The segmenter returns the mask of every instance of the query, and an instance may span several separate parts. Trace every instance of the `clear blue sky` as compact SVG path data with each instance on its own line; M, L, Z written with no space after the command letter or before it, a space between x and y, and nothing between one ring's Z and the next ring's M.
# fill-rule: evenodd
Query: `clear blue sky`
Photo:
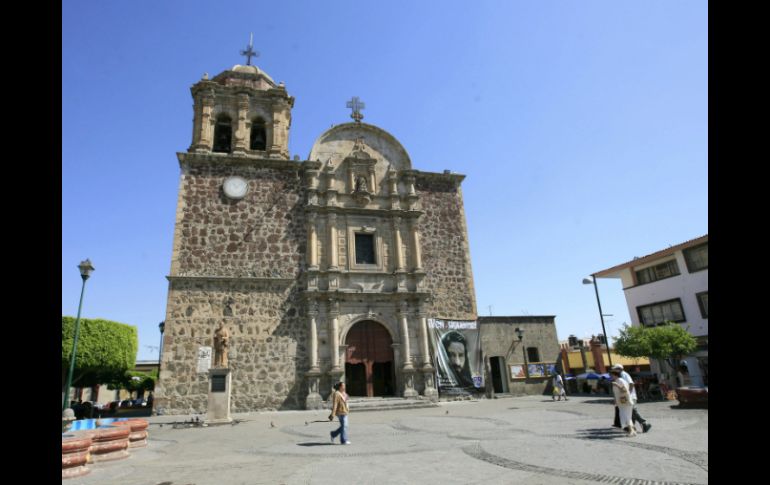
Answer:
M413 1L162 1L113 2L70 0L62 4L62 314L76 315L81 283L76 264L89 257L97 269L86 286L82 317L111 319L139 327L139 359L158 359L159 327L165 314L179 176L176 154L191 145L193 106L189 88L207 71L211 77L245 60L239 55L253 31L257 65L296 98L288 148L305 159L315 139L332 125L351 121L344 102L357 95L366 103L364 122L380 126L401 141L418 170L439 172L447 169L467 175L463 188L478 309L481 315L524 315L555 315L560 340L573 333L581 337L602 332L593 288L580 282L592 273L708 233L708 57L707 2L700 0L628 2L598 1ZM610 336L631 321L619 280L599 279L599 290Z

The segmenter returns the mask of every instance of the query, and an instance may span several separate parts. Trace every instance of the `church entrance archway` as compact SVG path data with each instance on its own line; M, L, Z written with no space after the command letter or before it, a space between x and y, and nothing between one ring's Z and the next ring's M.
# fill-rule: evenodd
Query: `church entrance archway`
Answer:
M375 321L362 321L353 325L346 337L347 350L345 367L346 385L346 390L349 395L370 397L379 396L393 396L395 391L394 364L392 341L389 333L385 327Z

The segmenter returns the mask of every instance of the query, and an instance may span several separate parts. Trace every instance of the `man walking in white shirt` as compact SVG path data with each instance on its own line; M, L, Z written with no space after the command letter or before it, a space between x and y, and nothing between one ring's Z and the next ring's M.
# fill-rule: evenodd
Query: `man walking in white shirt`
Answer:
M637 396L632 378L624 369L621 364L617 364L612 367L613 370L619 370L621 374L621 378L627 382L629 386L633 405L632 418L634 423L638 422L642 424L642 428L644 433L648 432L651 426L638 412L636 405L637 401ZM620 428L620 420L618 407L616 405L615 410L615 417L613 427L617 427Z

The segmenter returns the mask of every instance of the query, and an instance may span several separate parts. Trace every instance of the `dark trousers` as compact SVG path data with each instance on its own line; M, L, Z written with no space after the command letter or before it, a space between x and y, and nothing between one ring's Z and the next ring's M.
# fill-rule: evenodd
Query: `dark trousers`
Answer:
M635 406L633 406L632 413L632 420L635 425L638 422L644 425L646 422L646 420L640 416ZM614 422L613 426L620 427L619 410L617 406L615 406L615 413Z

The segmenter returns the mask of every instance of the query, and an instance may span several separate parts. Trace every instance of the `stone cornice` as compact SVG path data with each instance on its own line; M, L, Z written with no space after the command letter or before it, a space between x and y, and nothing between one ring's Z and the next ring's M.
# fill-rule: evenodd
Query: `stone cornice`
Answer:
M332 299L345 301L350 300L354 300L361 297L380 297L391 301L412 300L427 300L432 295L428 292L365 292L353 291L331 290L304 290L302 293L306 299Z
M285 87L280 85L275 85L272 81L262 74L257 75L232 71L225 71L211 80L202 80L195 84L190 88L191 92L194 97L201 92L213 91L219 95L233 95L242 92L283 99L293 108L295 98L289 95ZM224 77L249 81L257 81L261 78L265 80L271 87L265 90L243 85L225 85L218 81L226 79Z
M379 271L357 270L350 270L340 268L342 269L335 270L305 269L304 273L322 276L329 274L365 275L382 276L392 276L396 274L396 271ZM398 273L400 273L409 276L425 276L427 273L423 271L409 271L405 270Z
M555 316L479 316L478 320L480 324L523 324L546 323L548 324L555 323Z
M283 282L288 283L297 281L297 278L264 277L235 277L213 276L177 276L169 275L165 278L171 282L198 282L196 281L207 282L213 281L220 282L227 282L231 281L236 282Z
M426 172L415 170L408 171L402 171L401 174L406 175L412 175L418 178L426 179L430 181L449 181L454 183L458 185L464 180L466 176L462 174L452 173L446 173Z
M177 152L180 167L184 169L187 166L199 166L214 165L218 166L235 165L249 165L262 168L274 168L284 170L302 170L303 166L301 162L287 159L274 159L244 155L238 155L230 153L213 153Z
M391 209L370 208L360 207L327 206L311 205L306 205L306 211L318 214L336 214L340 216L351 215L358 215L370 217L374 216L391 217L395 216L402 217L406 219L416 219L425 213L419 210ZM384 199L386 197L379 197Z
M323 163L318 161L307 160L301 162L302 165L304 170L319 170L323 167Z

